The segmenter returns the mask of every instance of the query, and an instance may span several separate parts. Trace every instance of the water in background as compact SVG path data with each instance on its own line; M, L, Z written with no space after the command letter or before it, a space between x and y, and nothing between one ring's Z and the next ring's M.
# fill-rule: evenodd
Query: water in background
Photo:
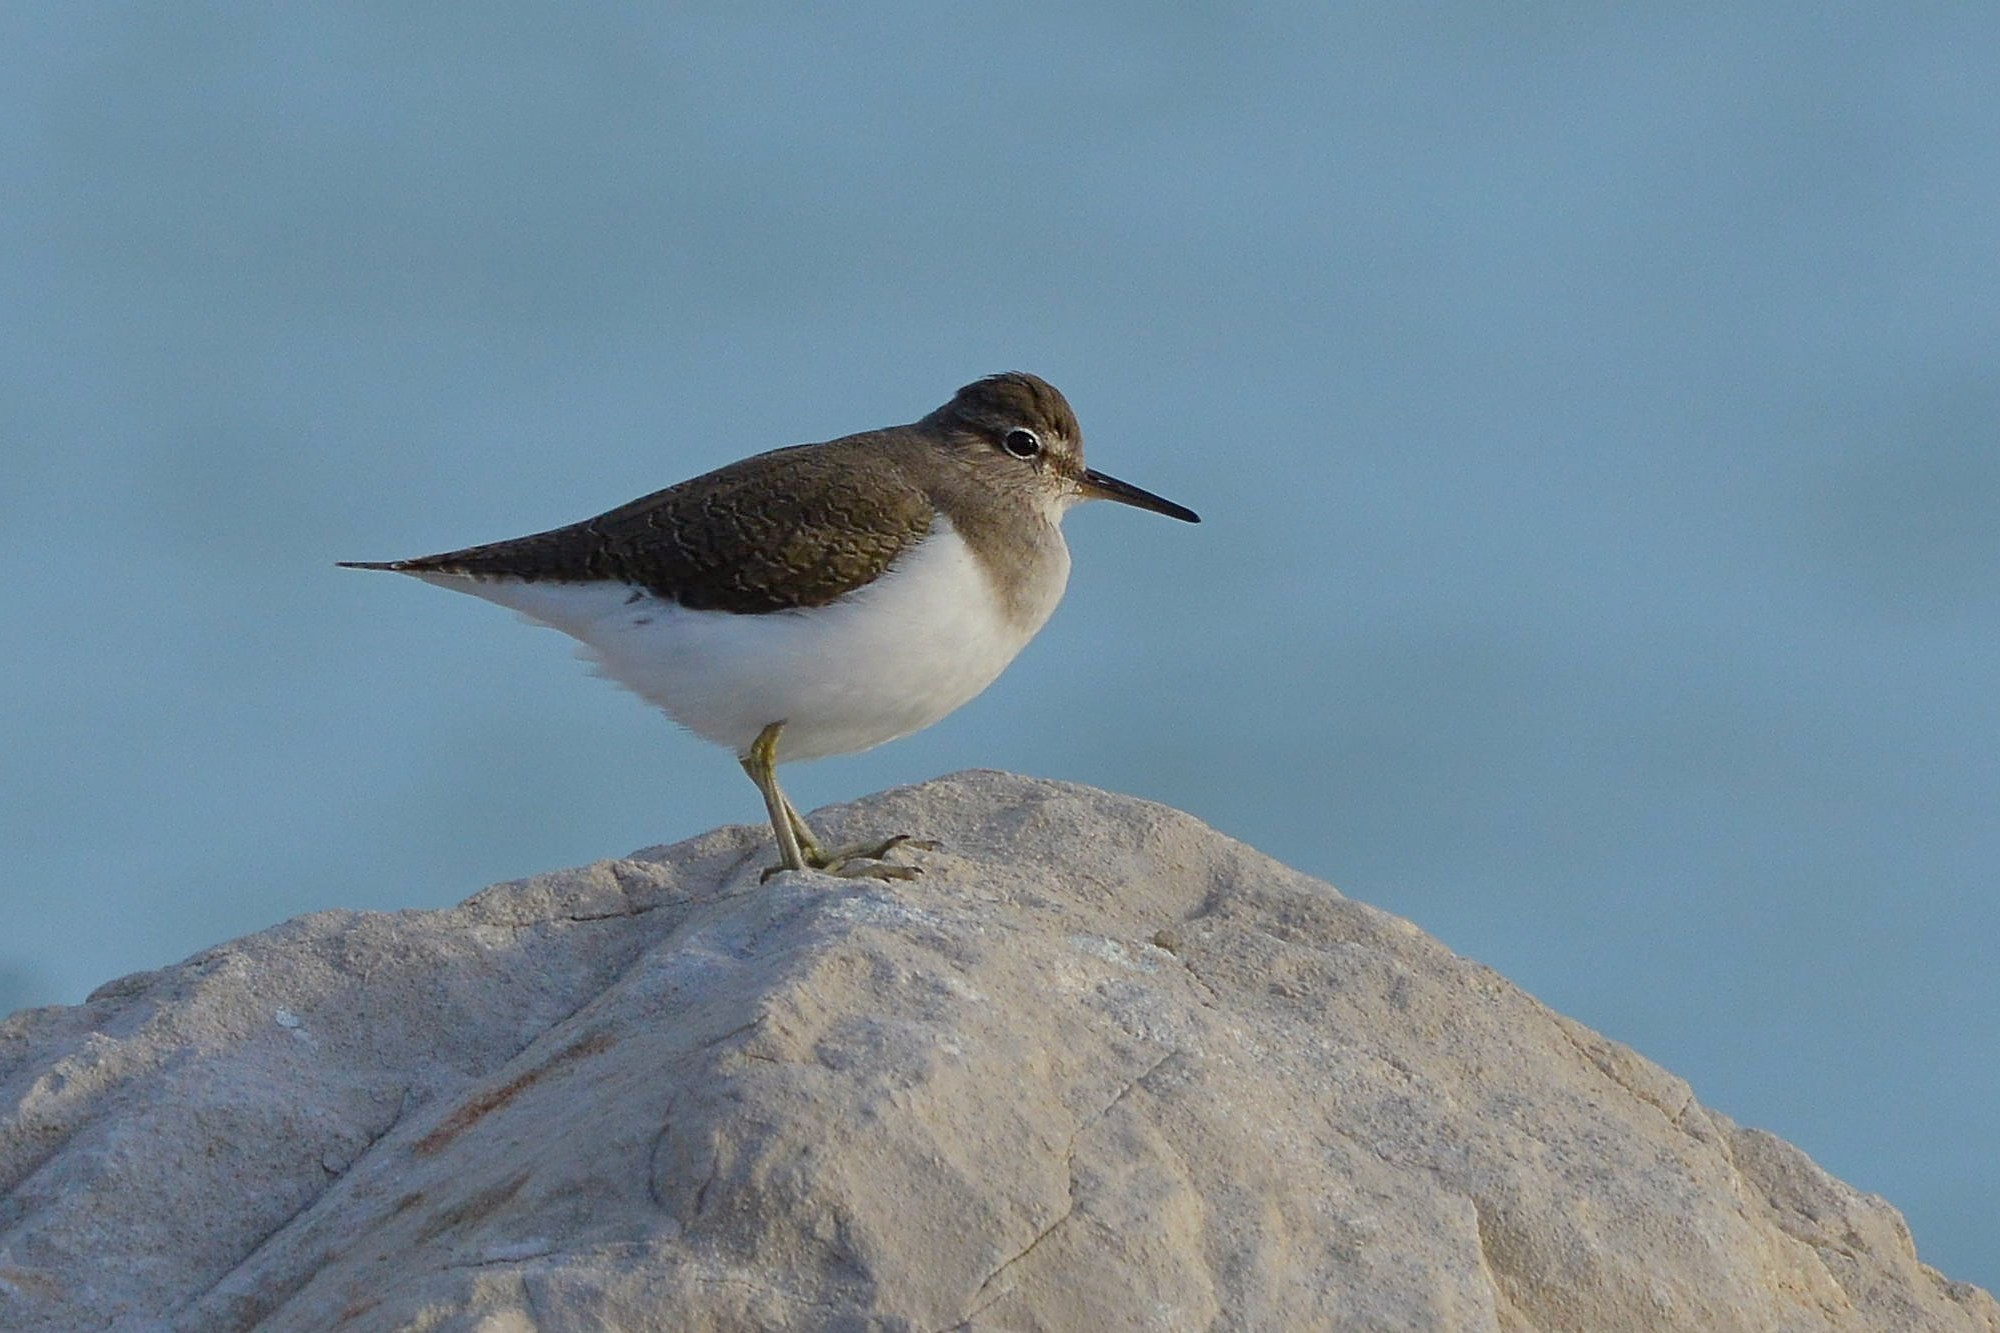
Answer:
M787 776L803 805L977 765L1079 780L1164 800L1395 912L1689 1078L1705 1103L1781 1134L1908 1212L1923 1256L1953 1275L2000 1287L1998 928L2000 420L2000 104L1990 94L2000 10L1804 6L1342 12L1323 6L941 8L907 3L817 13L486 6L477 20L377 7L50 7L0 18L0 624L0 1006L80 999L94 984L311 909L444 905L485 884L761 817L734 764L577 669L561 639L477 602L330 563L413 554L569 521L753 450L917 417L978 373L1031 368L1069 391L1098 466L1201 509L1198 530L1104 505L1072 515L1073 591L1049 629L989 694L922 737Z

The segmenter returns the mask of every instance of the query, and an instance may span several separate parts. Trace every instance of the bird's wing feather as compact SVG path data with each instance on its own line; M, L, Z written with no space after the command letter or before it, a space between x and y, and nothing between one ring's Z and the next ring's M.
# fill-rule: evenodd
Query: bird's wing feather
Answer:
M823 444L798 446L746 459L574 524L529 536L374 567L413 573L443 573L565 582L612 580L631 583L692 609L750 614L827 604L873 581L930 531L934 513L924 493L892 466L856 467L855 437Z

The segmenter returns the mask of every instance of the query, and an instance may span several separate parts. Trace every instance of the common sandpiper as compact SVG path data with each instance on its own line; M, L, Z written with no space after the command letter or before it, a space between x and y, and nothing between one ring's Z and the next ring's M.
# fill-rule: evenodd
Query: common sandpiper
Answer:
M573 524L528 536L408 560L342 563L348 567L394 571L495 602L574 637L599 670L701 737L731 749L765 800L783 869L900 880L915 868L885 859L907 834L830 849L821 843L778 785L777 764L864 750L930 726L984 690L1046 622L1065 589L1071 561L1059 521L1077 501L1107 498L1194 523L1195 512L1084 465L1080 427L1064 395L1039 377L1015 371L977 380L916 423L758 454Z

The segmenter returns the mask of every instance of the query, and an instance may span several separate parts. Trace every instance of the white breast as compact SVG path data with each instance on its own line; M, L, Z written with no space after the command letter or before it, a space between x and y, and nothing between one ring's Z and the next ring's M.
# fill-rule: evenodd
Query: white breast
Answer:
M990 684L1046 621L1064 591L1070 560L1059 534L1051 527L1033 604L1020 619L1006 616L988 575L957 531L941 515L931 533L878 580L825 607L750 615L691 610L621 584L569 584L423 575L426 581L490 599L578 638L599 671L660 708L691 731L742 754L768 723L784 721L778 759L792 761L863 750L929 726L972 698Z

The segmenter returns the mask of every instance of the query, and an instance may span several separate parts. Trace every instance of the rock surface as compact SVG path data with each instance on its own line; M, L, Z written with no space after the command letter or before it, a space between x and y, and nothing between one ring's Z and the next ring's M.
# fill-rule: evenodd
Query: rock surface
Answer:
M769 838L750 827L488 890L450 911L315 914L103 989L84 1006L25 1011L0 1026L0 1328L19 1329L769 1330L794 1329L2000 1330L2000 1305L1920 1264L1896 1211L1826 1175L1795 1148L1701 1108L1681 1080L1552 1011L1398 919L1349 900L1174 811L1127 798L997 773L970 772L823 814L833 836L904 830L945 840L919 881L888 886L790 874L759 884Z

